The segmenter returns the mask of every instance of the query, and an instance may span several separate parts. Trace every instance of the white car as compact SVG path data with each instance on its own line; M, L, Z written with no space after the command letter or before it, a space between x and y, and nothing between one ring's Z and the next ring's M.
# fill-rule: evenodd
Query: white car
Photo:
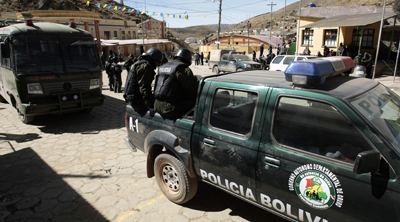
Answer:
M302 55L279 55L274 58L270 64L270 66L269 70L272 71L285 71L286 69L292 61L296 61L307 60L316 58L318 58L314 56Z

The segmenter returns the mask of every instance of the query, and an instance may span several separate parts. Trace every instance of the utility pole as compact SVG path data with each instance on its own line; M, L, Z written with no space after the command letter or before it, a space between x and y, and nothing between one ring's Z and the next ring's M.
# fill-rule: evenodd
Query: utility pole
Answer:
M272 10L274 5L278 5L277 4L273 4L273 2L270 3L272 4L267 4L267 6L271 6L271 13L270 28L270 46L272 42L272 36L271 38L272 30Z
M221 28L221 20L222 4L222 0L220 0L219 11L219 18L218 29L217 38L217 42L219 42L220 32ZM217 45L217 49L219 49L219 43Z
M302 0L300 0L299 5L299 17L297 27L297 31L296 46L296 53L294 53L298 55L299 54L299 50L298 52L299 48L300 38L299 39L300 35L299 37L300 27L301 12L301 8Z
M283 28L282 37L282 41L285 42L284 34L285 30L285 25L286 11L286 0L285 1L284 13L283 22Z
M251 24L248 20L247 22L247 26L248 40L248 56L250 54L249 43L249 29L251 26Z
M383 26L384 22L384 17L386 6L385 2L387 1L385 0L384 0L383 4L383 8L381 20L379 35L377 45L376 55L375 59L375 63L374 65L372 79L375 79L376 70L378 58L380 46L382 31ZM393 21L396 22L396 19Z

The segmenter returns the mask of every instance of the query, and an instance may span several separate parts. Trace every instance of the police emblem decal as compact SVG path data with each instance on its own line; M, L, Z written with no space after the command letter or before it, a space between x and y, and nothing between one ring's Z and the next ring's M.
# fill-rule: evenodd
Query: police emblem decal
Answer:
M340 208L343 203L343 190L339 181L335 174L334 174L328 169L320 165L316 164L308 164L299 167L293 171L289 178L289 191L295 191L300 200L314 209L325 210L329 208L334 205Z

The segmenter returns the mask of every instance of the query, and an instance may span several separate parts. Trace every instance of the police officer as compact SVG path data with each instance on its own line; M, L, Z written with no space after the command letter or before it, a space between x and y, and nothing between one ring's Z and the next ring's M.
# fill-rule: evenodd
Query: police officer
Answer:
M362 65L361 61L362 57L362 56L361 52L360 54L354 57L355 66L356 65Z
M159 71L156 79L156 83L154 92L155 100L154 106L156 111L166 118L175 119L181 117L192 109L195 105L197 92L200 76L194 76L189 66L192 64L192 55L191 51L185 48L180 48L174 57L174 60L159 67Z
M160 64L163 58L162 52L158 48L153 47L146 51L143 55L139 57L137 62L132 66L129 72L127 79L124 96L126 102L130 104L134 110L142 116L146 114L149 109L154 107L154 97L151 85L154 79L155 75L155 71L156 67Z
M135 55L131 54L128 56L128 60L126 61L125 62L123 66L125 67L128 73L129 73L130 69L130 68L134 63L134 56Z
M121 88L122 84L121 76L122 70L122 68L119 64L118 66L119 59L118 57L114 57L113 60L113 64L112 62L111 69L113 74L114 80L114 92L116 93L120 93L122 92Z
M106 74L107 74L109 81L110 92L111 91L113 91L114 82L114 78L113 73L111 69L111 66L113 57L111 54L108 58L108 59L105 65Z
M363 64L366 68L366 77L368 78L372 78L371 69L372 71L372 58L371 54L370 54L366 52L364 52L364 54L361 60L362 66Z

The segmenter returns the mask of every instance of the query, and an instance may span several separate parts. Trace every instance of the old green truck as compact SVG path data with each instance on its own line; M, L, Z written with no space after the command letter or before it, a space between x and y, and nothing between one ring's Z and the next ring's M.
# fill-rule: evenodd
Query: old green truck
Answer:
M378 82L368 79L336 75L353 67L349 59L334 61L316 59L307 61L293 62L285 72L250 71L207 76L200 82L196 106L186 115L178 119L164 119L160 114L140 116L130 106L126 105L126 126L128 134L124 139L130 149L143 151L147 157L147 176L155 178L161 190L168 199L179 204L187 202L196 194L198 181L203 182L221 189L232 195L291 221L325 222L332 221L400 221L400 185L400 97Z
M102 92L102 75L99 57L94 39L89 32L76 28L75 23L71 22L69 26L60 24L41 22L34 23L29 18L24 23L12 25L0 28L0 102L7 102L15 108L22 122L29 123L33 121L35 116L50 114L58 114L77 111L90 112L93 107L103 105L104 99Z

